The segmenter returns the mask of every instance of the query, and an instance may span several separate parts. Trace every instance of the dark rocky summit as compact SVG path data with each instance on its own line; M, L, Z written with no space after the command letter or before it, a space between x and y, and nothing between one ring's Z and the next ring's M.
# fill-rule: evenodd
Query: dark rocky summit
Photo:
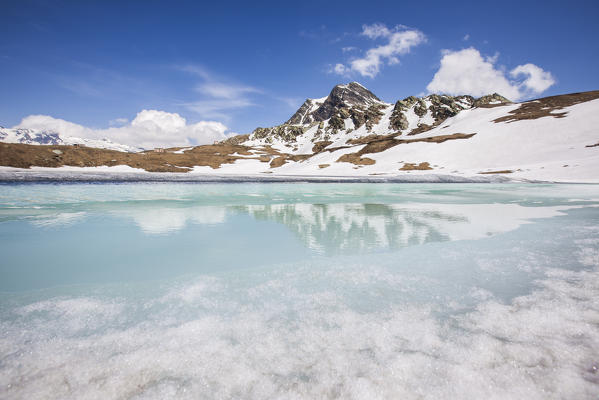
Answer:
M320 104L316 103L313 99L307 99L294 115L285 124L306 124L323 121L332 117L342 109L350 109L356 107L367 108L373 104L382 103L373 93L357 82L352 82L345 85L338 85L333 88L325 101Z

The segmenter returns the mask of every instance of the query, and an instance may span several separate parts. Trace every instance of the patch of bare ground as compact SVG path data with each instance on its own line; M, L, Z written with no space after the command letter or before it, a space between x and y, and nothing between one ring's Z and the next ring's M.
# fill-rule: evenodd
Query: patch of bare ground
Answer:
M265 146L258 146L251 149L255 152L260 152L267 155L276 156L284 154L282 153L268 145Z
M341 156L336 162L346 162L351 163L355 165L371 165L375 164L375 160L366 157L362 157L357 153L349 153L351 154L346 154Z
M330 164L320 164L317 166L321 169L326 168L330 166Z
M499 170L497 171L491 171L479 172L479 174L507 174L515 172L512 170Z
M360 150L358 154L362 155L363 154L367 154L378 153L384 151L401 143L400 141L393 138L389 138L391 139L386 139L373 141L369 143Z
M270 163L270 167L273 168L277 168L285 164L287 161L286 157L282 156L281 156L274 158Z
M567 107L597 99L599 98L599 91L590 91L588 92L574 93L570 94L547 97L522 103L519 108L509 111L508 115L492 120L496 123L503 122L512 122L520 120L530 120L545 117L563 118L567 115L567 111L557 112Z
M353 147L354 146L348 145L344 146L340 146L329 148L324 149L324 151L331 152L331 153L336 151Z
M513 104L514 103L506 102L497 102L499 103L494 103L480 104L476 105L476 108L493 108L505 106Z
M426 124L420 124L415 128L413 129L406 135L411 136L418 134L423 133L430 130L439 125L440 124L434 124L430 125Z
M333 143L332 141L317 141L319 142L315 142L312 149L312 152L315 154L322 152L326 147Z
M277 168L285 164L289 161L302 161L312 156L312 154L301 154L297 155L289 154L284 154L280 153L281 155L273 159L270 163L270 167L273 168Z
M369 135L357 138L347 140L346 143L350 145L358 145L367 144L374 141L390 139L398 135L394 134L390 135L379 135L371 134L373 135Z
M248 140L250 135L249 134L246 134L242 135L237 135L229 138L220 142L221 144L230 145L238 145Z
M399 169L403 171L418 170L431 170L433 169L428 162L422 162L418 164L412 163L406 163Z
M599 147L599 141L598 143L590 145L589 145L584 146L590 148L593 147Z
M436 143L442 143L450 140L463 139L467 139L472 137L476 135L476 133L467 134L463 133L453 133L455 134L441 135L423 138L409 139L403 139L397 140L403 143L425 142Z
M71 166L80 167L110 166L125 165L135 168L143 169L150 172L187 172L195 166L208 166L214 169L220 168L221 164L230 164L239 159L254 159L264 162L270 161L270 157L266 158L263 154L255 154L250 152L251 148L246 146L221 144L197 146L181 154L176 154L170 151L158 152L152 150L139 153L130 153L79 146L53 146L17 144L1 144L0 149L0 165L21 168L28 168L32 166L51 167ZM255 156L253 157L239 157L238 155ZM267 149L264 153L270 154Z
M401 144L406 144L419 142L442 143L449 140L466 139L473 137L476 133L469 134L461 133L454 133L456 134L441 135L423 138L405 139L396 139L396 134L384 136L378 135L373 135L366 137L371 139L362 149L355 153L350 153L340 157L336 162L347 162L360 161L362 155L382 152L388 149ZM364 144L362 140L356 139L347 142L354 144Z

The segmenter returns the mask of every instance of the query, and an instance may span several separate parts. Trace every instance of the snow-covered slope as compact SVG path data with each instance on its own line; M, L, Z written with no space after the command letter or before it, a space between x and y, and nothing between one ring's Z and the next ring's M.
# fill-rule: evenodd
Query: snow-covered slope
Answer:
M56 132L21 128L16 128L10 129L0 127L0 142L9 143L16 143L38 145L80 145L89 147L98 148L128 152L135 152L140 151L143 149L133 147L126 145L115 143L107 139L97 140L63 136Z
M599 182L599 146L590 147L599 142L599 99L589 102L565 108L567 115L561 119L549 116L536 119L507 122L493 122L520 106L516 105L485 109L467 110L448 120L442 125L408 139L432 138L459 133L475 134L469 138L448 140L442 143L419 141L401 143L380 152L362 153L360 159L371 159L374 163L357 165L347 162L338 162L344 154L358 153L367 146L362 145L321 153L302 162L290 162L277 169L279 174L327 174L334 175L359 174L445 174L463 176L471 176L492 172L505 174L510 177L540 180L584 182ZM420 170L410 169L410 165L414 167L429 168Z
M423 98L410 97L392 104L382 102L359 84L337 85L327 99L308 100L287 123L276 127L256 129L243 144L257 148L271 148L290 155L275 168L247 160L238 160L235 164L223 166L220 172L241 173L250 171L289 175L325 175L329 176L431 174L466 176L502 175L518 179L588 182L599 182L599 91L556 96L515 104L497 94L476 99L470 96L450 96L430 95ZM360 89L351 93L351 101L344 100L352 88ZM326 103L333 106L322 112Z

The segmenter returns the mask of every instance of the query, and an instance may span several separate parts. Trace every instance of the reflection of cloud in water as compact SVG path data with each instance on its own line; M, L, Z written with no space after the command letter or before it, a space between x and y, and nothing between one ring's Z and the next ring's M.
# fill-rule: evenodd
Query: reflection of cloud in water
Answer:
M416 244L449 240L472 240L512 230L534 218L544 218L559 215L561 210L574 208L570 206L550 207L526 207L515 204L272 204L247 206L238 208L261 220L272 220L285 224L312 249L329 253L375 249L398 248Z
M62 227L72 225L80 222L87 216L86 212L64 212L62 213L51 214L43 215L39 215L33 218L30 222L34 225L40 227Z
M219 224L225 222L226 216L226 210L224 207L212 206L201 206L203 207L173 208L148 208L142 207L118 212L117 214L133 219L142 231L149 234L162 234L174 232L183 229L188 223L203 224Z

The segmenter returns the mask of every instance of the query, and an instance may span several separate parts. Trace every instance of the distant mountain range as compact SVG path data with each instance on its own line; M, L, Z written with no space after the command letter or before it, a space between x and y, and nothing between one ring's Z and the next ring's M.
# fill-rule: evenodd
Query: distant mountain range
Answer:
M0 142L9 143L17 143L35 145L76 145L128 152L136 152L143 149L115 143L107 139L96 140L90 139L79 138L61 135L59 132L43 130L39 130L20 128L13 128L11 129L0 127Z
M107 141L86 141L74 138L66 139L55 132L39 132L28 130L0 129L0 140L20 146L31 143L61 146L59 155L49 155L47 148L0 146L0 165L18 167L41 166L113 166L122 165L158 172L183 172L228 175L339 176L421 176L423 180L438 177L443 180L487 179L497 176L520 180L599 182L599 90L543 98L516 104L497 93L481 97L436 95L417 97L411 96L393 103L385 103L358 82L335 86L327 97L306 100L287 122L273 127L258 127L250 134L234 136L218 144L122 154L137 150ZM92 150L88 147L117 150ZM81 145L73 149L70 144Z

